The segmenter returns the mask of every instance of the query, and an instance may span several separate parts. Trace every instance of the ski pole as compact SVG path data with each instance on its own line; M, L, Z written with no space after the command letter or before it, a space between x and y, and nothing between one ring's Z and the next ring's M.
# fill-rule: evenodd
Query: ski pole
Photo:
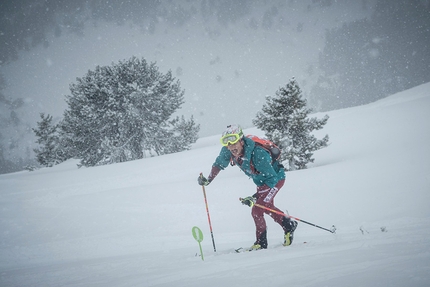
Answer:
M208 205L204 185L202 185L202 188L205 202L206 208L208 219L210 230L212 241L214 249L214 252L216 252L216 249L214 239L212 228L210 217ZM203 177L203 175L204 174L200 173L200 177Z
M299 221L312 226L328 231L335 234L336 228L333 224L332 229L328 229L317 225L304 220L300 219L296 217L291 216L284 213L267 207L256 203L254 205L260 208L265 209L274 213L276 213L292 219ZM242 200L242 198L239 199Z

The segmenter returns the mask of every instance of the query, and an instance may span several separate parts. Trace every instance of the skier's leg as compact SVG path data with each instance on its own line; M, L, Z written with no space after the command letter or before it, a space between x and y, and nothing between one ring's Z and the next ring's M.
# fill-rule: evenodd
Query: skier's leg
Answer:
M266 222L264 218L264 210L255 206L252 209L252 217L253 217L256 229L256 240L255 244L259 244L263 249L267 248L266 224Z
M284 232L284 246L292 245L291 244L293 240L293 235L295 230L297 226L297 222L292 220L288 217L282 215L282 213L274 204L274 199L277 194L279 190L284 184L284 180L280 180L275 187L276 188L260 187L258 189L258 197L256 203L264 206L270 209L280 212L280 214L273 212L271 212L265 209L260 208L266 213L273 218L273 220L279 224L283 228Z
M256 202L257 203L266 207L277 211L282 212L281 210L274 205L274 199L277 194L284 184L285 180L283 179L276 184L275 188L259 188L258 193L258 198ZM280 214L268 211L260 208L263 212L268 214L277 223L285 230L283 231L289 231L289 224L285 221L289 221L289 219Z

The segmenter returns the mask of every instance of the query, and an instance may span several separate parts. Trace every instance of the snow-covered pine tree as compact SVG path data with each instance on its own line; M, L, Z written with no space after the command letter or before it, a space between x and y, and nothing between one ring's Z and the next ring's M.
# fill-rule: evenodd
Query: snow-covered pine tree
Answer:
M319 140L311 133L315 130L322 129L329 117L326 115L323 119L309 118L307 117L313 110L306 107L307 103L306 99L302 98L302 92L296 80L293 77L286 86L279 89L274 96L270 96L266 97L266 104L262 106L262 111L258 112L253 122L254 125L264 131L267 138L271 140L279 146L282 151L281 160L287 171L306 168L308 163L314 162L313 152L327 146L329 139L327 134L323 139Z
M94 71L89 71L83 78L77 78L77 82L70 86L71 95L67 96L68 109L64 112L64 119L61 124L62 134L72 141L70 145L75 149L77 157L81 159L81 165L88 166L93 166L139 159L149 155L162 154L184 150L189 146L174 145L174 141L181 141L181 137L170 137L175 130L175 126L170 123L171 117L184 102L183 96L185 92L180 89L180 82L174 79L170 71L165 74L160 73L155 63L148 64L145 59L133 57L128 60L107 66L97 66ZM195 141L199 127L191 120L186 122L193 127L189 132L194 134Z
M189 121L185 120L184 116L176 117L176 118L170 122L172 127L170 139L166 145L166 152L169 153L177 151L187 150L191 148L191 144L196 142L198 138L197 136L198 128L195 123L192 115Z
M59 139L57 131L57 125L52 124L52 116L40 113L41 121L37 123L37 128L32 129L35 134L37 138L36 142L41 146L35 149L34 150L36 157L37 162L41 165L46 167L50 167L59 163L65 160L64 155L59 146Z

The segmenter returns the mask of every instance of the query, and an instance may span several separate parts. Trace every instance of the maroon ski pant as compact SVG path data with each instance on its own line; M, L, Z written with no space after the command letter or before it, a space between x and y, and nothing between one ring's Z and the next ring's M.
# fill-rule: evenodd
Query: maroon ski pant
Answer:
M272 217L274 221L280 225L285 230L283 226L283 222L284 216L270 211L254 205L252 209L252 216L254 220L256 228L256 243L260 243L260 238L262 238L262 234L266 232L266 222L264 216L265 213ZM284 185L285 179L278 181L278 182L274 188L271 188L266 185L261 186L257 187L257 198L256 203L277 211L282 212L281 210L274 206L274 199L276 195L283 185Z

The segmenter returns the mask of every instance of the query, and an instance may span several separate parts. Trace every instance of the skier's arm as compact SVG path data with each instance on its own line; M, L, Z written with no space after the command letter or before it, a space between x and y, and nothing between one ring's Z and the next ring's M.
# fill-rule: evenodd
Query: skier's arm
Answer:
M212 182L212 181L218 174L221 170L218 166L213 165L210 173L208 177L208 181L211 182Z
M229 165L231 157L231 152L225 147L223 147L220 152L220 153L216 159L212 166L211 171L208 177L208 181L211 182L218 174L221 170L223 170Z

